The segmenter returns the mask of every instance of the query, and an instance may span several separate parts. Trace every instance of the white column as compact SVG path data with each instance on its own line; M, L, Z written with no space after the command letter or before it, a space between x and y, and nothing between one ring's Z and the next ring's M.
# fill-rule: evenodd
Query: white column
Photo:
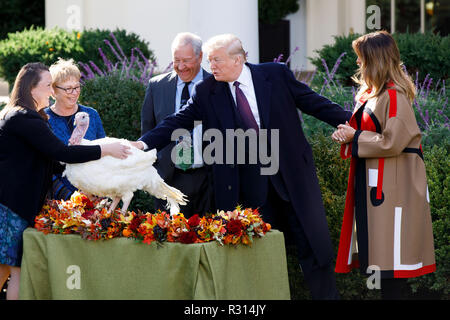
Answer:
M395 25L396 21L395 12L395 0L391 0L391 30L391 34L395 32Z
M290 21L290 49L292 53L296 46L300 49L291 57L290 65L291 69L296 70L306 70L307 66L307 34L306 30L307 26L306 19L306 0L298 0L299 9L296 13L290 14L285 19ZM288 58L284 57L286 59Z
M206 42L211 37L219 34L228 33L235 34L243 43L244 50L248 52L248 61L252 63L259 63L258 15L258 0L229 0L225 1L221 0L190 0L189 17L189 31L196 33Z
M425 0L421 0L420 3L420 29L421 33L424 33L425 31Z
M338 1L314 0L306 0L306 17L307 23L306 27L307 39L307 57L315 57L318 55L314 51L323 47L323 45L333 43L333 35L337 34L339 29L338 12ZM310 70L316 69L315 68L308 59L307 69Z

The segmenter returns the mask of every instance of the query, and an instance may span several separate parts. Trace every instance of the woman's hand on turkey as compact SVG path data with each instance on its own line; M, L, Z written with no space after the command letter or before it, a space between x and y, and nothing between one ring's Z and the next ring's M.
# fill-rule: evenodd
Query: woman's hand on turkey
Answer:
M101 145L101 153L102 157L107 155L120 159L125 159L132 153L129 146L123 145L119 142L115 142L117 143L113 143Z

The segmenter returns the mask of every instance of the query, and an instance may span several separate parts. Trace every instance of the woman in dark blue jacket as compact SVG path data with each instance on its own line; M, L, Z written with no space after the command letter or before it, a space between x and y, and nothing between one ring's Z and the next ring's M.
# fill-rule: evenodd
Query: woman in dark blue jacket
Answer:
M95 109L78 104L78 100L81 92L81 87L80 82L81 74L73 59L67 60L60 58L57 62L50 66L49 70L52 77L53 96L55 99L55 103L44 110L49 117L48 121L53 132L63 143L67 145L74 128L73 124L74 120L75 114L79 112L85 112L89 114L89 126L84 138L88 140L100 139L105 137L105 132L99 114ZM66 177L62 177L61 174L54 174L52 179L51 198L68 200L76 189L68 180Z
M98 159L103 156L108 155L123 159L129 154L129 148L118 143L99 146L67 146L63 143L53 134L48 125L47 116L43 110L49 104L49 98L52 93L52 80L51 75L47 67L40 63L29 63L20 69L10 97L10 101L0 113L0 287L2 287L10 274L11 276L7 293L7 299L17 299L19 290L20 268L22 253L22 235L25 228L34 225L34 219L42 207L51 183L51 178L54 171L62 171L63 167L59 162L74 163L85 162Z

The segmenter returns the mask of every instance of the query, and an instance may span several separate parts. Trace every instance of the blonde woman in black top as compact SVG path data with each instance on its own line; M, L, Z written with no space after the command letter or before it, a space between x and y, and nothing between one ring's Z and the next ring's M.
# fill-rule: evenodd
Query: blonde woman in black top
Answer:
M25 228L34 224L34 218L41 208L44 202L46 194L51 184L52 173L56 171L63 171L63 166L58 162L73 163L85 162L98 159L107 155L122 159L126 158L130 152L129 147L116 143L99 146L67 146L58 139L49 128L47 121L47 116L43 110L49 103L49 98L52 93L52 80L48 67L40 63L28 63L20 70L17 77L10 97L10 101L0 113L0 267L0 288L11 274L7 292L7 299L18 299L22 250L22 235Z

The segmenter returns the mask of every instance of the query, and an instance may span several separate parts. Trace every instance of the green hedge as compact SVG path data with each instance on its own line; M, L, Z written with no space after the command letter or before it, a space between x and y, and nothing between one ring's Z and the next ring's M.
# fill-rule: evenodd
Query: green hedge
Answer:
M140 113L145 94L146 86L139 82L123 78L117 73L104 77L98 77L85 81L81 92L79 101L83 104L94 108L98 111L103 123L105 131L108 136L117 137L133 140L139 139L141 133L140 124Z
M447 79L450 74L450 43L450 36L442 37L438 35L430 33L420 34L422 33L395 33L393 36L397 42L401 55L401 59L409 72L414 78L417 72L420 80L423 81L428 73L436 82L440 79ZM319 72L325 72L326 68L324 67L322 59L326 61L327 66L331 70L341 54L346 53L342 59L336 74L336 79L342 81L342 84L351 85L352 83L351 77L355 74L357 68L356 61L357 57L353 50L351 45L352 41L360 36L360 34L353 34L346 36L334 36L335 42L331 45L325 45L322 49L314 51L318 54L318 57L310 59Z
M86 62L92 61L99 67L104 64L97 48L101 48L108 58L112 61L118 60L105 42L104 40L108 40L115 47L113 38L109 36L112 31L96 29L79 32L75 31L67 31L59 28L47 29L31 27L20 32L13 33L9 33L7 38L0 42L0 78L4 78L12 88L16 76L21 67L27 63L38 61L50 66L56 61L58 57L67 58L72 58L77 62ZM132 48L136 47L140 49L145 56L151 60L153 59L153 53L149 50L147 41L141 40L137 34L126 32L125 30L117 29L113 32L124 52L128 57Z
M258 0L258 15L259 21L266 23L272 24L276 23L282 19L287 15L298 11L299 7L297 0Z

